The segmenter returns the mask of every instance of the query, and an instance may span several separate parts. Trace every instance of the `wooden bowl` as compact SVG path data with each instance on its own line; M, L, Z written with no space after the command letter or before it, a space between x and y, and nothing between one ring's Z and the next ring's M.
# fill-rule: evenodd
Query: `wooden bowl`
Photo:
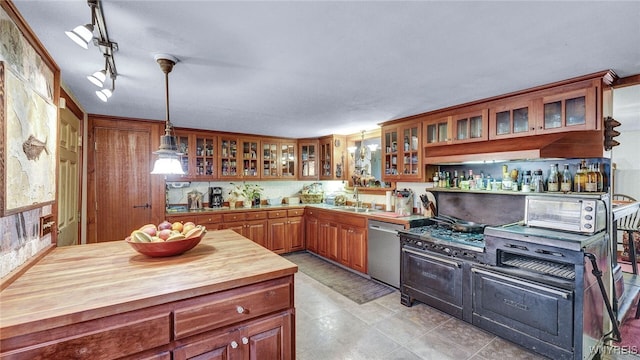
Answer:
M172 241L150 242L132 242L131 237L127 237L125 240L133 249L140 253L150 257L166 257L179 255L195 247L202 239L203 235L181 240Z

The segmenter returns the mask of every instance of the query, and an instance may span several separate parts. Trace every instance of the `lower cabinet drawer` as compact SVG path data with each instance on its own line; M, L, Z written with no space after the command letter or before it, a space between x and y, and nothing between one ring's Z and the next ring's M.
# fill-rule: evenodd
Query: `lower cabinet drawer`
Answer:
M293 307L292 277L286 277L219 293L185 301L178 304L174 313L174 339L180 339L195 334L254 318L277 311Z
M1 359L91 359L89 360L119 358L138 353L170 343L170 311L159 314L148 314L126 313L106 318L89 321L54 329L3 340L0 346L2 348Z

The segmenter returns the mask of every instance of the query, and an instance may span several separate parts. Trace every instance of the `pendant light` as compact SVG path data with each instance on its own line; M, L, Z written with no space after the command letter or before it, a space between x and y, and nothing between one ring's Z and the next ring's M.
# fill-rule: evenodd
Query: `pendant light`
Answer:
M170 121L169 104L169 84L168 75L178 60L173 56L166 54L159 54L154 57L160 67L165 74L166 106L166 113L165 134L160 137L160 148L152 154L158 155L158 159L156 160L151 174L180 175L184 175L180 159L182 154L178 152L175 138L172 134L172 126Z

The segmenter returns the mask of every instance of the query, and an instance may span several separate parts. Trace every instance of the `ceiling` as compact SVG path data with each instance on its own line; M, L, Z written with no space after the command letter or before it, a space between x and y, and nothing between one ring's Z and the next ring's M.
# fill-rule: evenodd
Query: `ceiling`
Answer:
M62 81L88 113L161 120L165 119L164 75L153 58L156 53L168 53L180 59L170 75L170 113L173 126L299 138L335 134L350 134L375 127L378 123L612 68L621 78L640 73L640 1L539 2L425 1L171 1L148 0L126 1L102 0L101 4L111 40L118 43L119 49L115 56L118 73L115 91L109 102L103 103L93 94L97 88L86 80L86 76L105 67L99 48L80 49L63 32L90 21L90 9L85 0L12 0L61 69Z

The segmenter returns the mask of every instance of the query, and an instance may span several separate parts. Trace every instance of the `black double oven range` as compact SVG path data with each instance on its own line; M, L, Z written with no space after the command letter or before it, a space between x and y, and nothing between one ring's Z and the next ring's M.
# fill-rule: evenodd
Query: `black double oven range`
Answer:
M436 222L424 226L400 231L401 251L401 302L409 307L417 300L548 357L555 359L588 359L593 358L603 343L607 303L597 278L592 272L594 267L603 272L602 279L610 278L607 227L586 233L562 231L524 225L524 222L501 226L489 226L479 233L458 232Z

